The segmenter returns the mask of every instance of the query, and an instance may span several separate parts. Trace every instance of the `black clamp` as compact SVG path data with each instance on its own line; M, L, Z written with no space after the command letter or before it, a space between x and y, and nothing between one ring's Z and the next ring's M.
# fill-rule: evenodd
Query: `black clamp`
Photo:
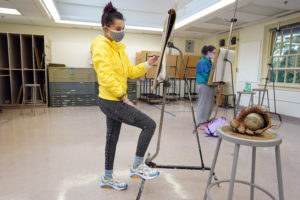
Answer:
M168 42L167 45L169 48L174 48L175 47L173 42Z
M163 80L163 87L170 87L171 85L171 83L170 82L165 80L164 82Z
M229 21L232 22L237 22L237 18L233 18Z

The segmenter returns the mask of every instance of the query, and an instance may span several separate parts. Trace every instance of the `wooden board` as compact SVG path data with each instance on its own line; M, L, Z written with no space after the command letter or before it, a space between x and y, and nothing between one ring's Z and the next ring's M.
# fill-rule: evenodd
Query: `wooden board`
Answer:
M140 60L140 62L144 62L147 61L147 51L141 51Z
M184 62L185 66L191 66L186 68L187 74L187 78L195 78L196 76L196 68L197 64L202 57L201 56L185 55L184 58ZM181 62L180 57L179 55L178 61L179 77L180 79L184 79L184 69Z
M157 70L157 66L154 66L150 68L146 74L146 78L152 78L150 79L154 78Z
M16 104L20 104L22 93L23 95L23 85L20 86L22 87L20 87L17 99Z
M135 66L136 65L137 65L141 63L142 63L141 60L141 52L136 52Z
M196 68L187 68L186 72L187 78L196 78Z
M186 67L189 68L196 68L198 63L201 58L201 56L188 56L186 63Z
M141 52L136 52L135 65L137 65L141 63L142 63L141 58ZM142 80L143 77L146 77L144 75L142 76L137 78L137 80Z
M224 85L218 85L218 88L220 89L216 89L216 91L215 98L216 96L215 102L215 106L217 103L217 99L220 92L219 106L223 106L224 105L223 102L223 97L224 89Z
M171 59L170 66L177 66L177 62L179 62L177 60L179 56L177 55L171 55ZM169 59L168 53L167 55L166 62L168 62L168 57Z
M171 55L171 59L169 72L169 76L172 77L176 76L176 78L180 78L180 66L179 64L180 56L176 55ZM168 60L169 56L168 55L166 61L168 64Z
M37 47L34 48L35 55L37 67L39 69L43 68L41 66L41 65L39 52Z

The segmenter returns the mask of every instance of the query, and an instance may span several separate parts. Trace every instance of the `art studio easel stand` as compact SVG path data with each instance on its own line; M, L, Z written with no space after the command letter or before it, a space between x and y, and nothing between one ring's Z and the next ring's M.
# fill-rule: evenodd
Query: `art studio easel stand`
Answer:
M234 117L235 120L236 116L236 109L234 85L233 76L233 70L232 63L229 59L228 61L228 57L230 46L232 35L234 24L235 23L237 22L236 13L238 4L238 0L235 1L235 6L233 14L233 16L229 22L230 22L229 36L228 37L226 52L224 58L224 60L221 73L223 78L224 78L225 72L226 63L227 61L230 65L231 71L231 78L232 90L233 97ZM209 122L216 118L217 115L220 102L220 99L222 95L221 92L223 91L225 84L223 81L217 82L213 82L214 71L214 68L212 71L213 73L211 73L209 78L208 85L218 85L219 91L220 91L217 96L216 103L216 109L215 113L212 118L208 121ZM216 55L215 58L214 62L216 65L216 62L218 55ZM203 123L203 124L207 123L207 122ZM219 52L216 53L219 54ZM216 67L216 66L217 65L213 66Z
M193 133L195 134L199 153L201 164L201 166L192 166L172 165L159 165L151 161L158 155L160 147L160 143L162 128L163 119L165 107L165 94L167 90L170 85L168 81L163 81L163 85L164 91L162 107L161 114L161 119L160 123L158 140L157 147L155 154L154 154L151 158L149 153L148 156L146 160L146 164L150 167L155 168L176 169L197 170L210 170L210 167L206 167L204 163L202 153L199 136L198 133L198 126L196 122L195 114L192 100L190 92L188 92L188 94L190 105L191 112L193 121L194 127ZM178 48L174 46L173 42L168 42L168 47L176 50L179 51L181 60L184 70L184 79L186 83L187 91L190 91L190 87L189 83L187 79L186 68L184 64L184 59L182 51Z
M190 105L194 126L193 134L195 134L199 153L200 158L201 166L195 166L173 165L160 165L153 162L152 162L154 158L158 155L160 149L160 145L162 129L165 109L167 91L170 86L170 84L168 80L169 68L167 67L167 76L163 82L162 81L163 87L163 97L160 122L158 138L156 152L151 158L149 153L148 156L145 162L149 167L154 168L173 169L194 170L209 171L212 169L209 167L205 166L202 153L199 136L198 129L198 124L197 126L194 110L193 104L190 91L190 87L191 87L187 79L186 67L184 64L184 59L182 51L178 48L174 46L173 42L168 42L168 46L169 50L170 50L169 55L171 55L171 49L175 49L179 51L182 64L182 65L184 69L184 78L186 85L187 88ZM141 183L138 195L136 199L137 200L139 200L141 196L144 186L145 182L144 178ZM214 180L216 181L218 180L214 172L213 174ZM171 59L168 59L168 61L167 66L170 66L169 63Z
M273 64L273 56L275 47L276 39L280 30L279 25L276 30L275 37L273 45L272 53L270 61L268 64L268 72L267 74L262 97L261 104L260 106L263 106L264 96L265 98L265 91L266 93L268 83L270 79L271 73L272 72L274 71ZM272 83L273 94L274 100L274 112L271 112L269 107L269 113L277 115L279 118L280 122L282 122L281 114L277 113L276 104L275 86L275 80L273 80Z
M202 153L198 131L198 125L196 121L193 104L192 102L191 93L189 92L188 95L189 99L190 105L194 126L193 132L196 136L196 139L200 158L201 166L195 166L173 165L159 165L153 162L153 160L158 154L160 149L160 145L162 130L164 115L165 110L166 98L167 91L170 86L168 79L169 69L171 57L169 57L166 72L167 70L166 76L162 82L163 86L163 97L159 129L157 144L156 153L151 157L149 153L145 162L148 166L153 168L176 169L193 170L210 171L212 168L205 166ZM231 66L232 89L234 95L234 89L232 71L232 63L228 60L228 56L233 27L235 22L237 21L236 17L236 13L238 0L236 0L235 3L234 15L230 22L231 22L228 40L226 53L224 59L224 65L222 70L223 78L225 73L226 62L230 62ZM182 51L178 48L173 45L172 39L167 45L169 49L168 57L172 55L172 49L176 49L180 54L182 65L184 69L184 76L185 84L189 91L191 86L189 84L187 80L186 67L184 64L184 59ZM144 187L145 181L144 178L141 183L138 195L136 199L137 200L141 199L140 198ZM222 94L219 92L217 100L217 109L215 115L216 117L217 113L219 104L219 100ZM214 180L218 180L214 171L213 173ZM219 83L220 87L224 87L224 83ZM235 110L235 97L234 99L234 112Z

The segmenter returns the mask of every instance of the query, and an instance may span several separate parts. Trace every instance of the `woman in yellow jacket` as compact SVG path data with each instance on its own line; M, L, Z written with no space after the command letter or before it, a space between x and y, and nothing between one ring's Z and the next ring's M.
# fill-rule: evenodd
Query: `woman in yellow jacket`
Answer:
M123 16L110 2L105 6L101 21L105 36L97 36L93 41L91 47L92 57L99 84L99 106L101 110L106 116L107 131L105 153L105 174L101 179L101 187L122 190L127 188L127 184L118 180L113 177L113 167L116 149L122 123L124 123L141 128L142 130L138 140L137 148L134 162L130 169L130 177L134 178L153 179L159 175L158 171L150 168L143 163L145 153L156 128L156 123L150 117L138 110L136 106L127 98L127 78L136 78L146 73L148 69L157 61L158 55L153 55L151 59L146 62L135 66L131 64L125 51L125 45L120 42L124 36L124 20Z

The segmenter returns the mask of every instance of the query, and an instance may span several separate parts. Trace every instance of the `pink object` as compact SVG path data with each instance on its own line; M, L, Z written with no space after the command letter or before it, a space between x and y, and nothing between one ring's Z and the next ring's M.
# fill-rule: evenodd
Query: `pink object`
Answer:
M205 130L205 129L208 125L210 123L205 123L207 124L203 124L203 125L198 127L199 130Z

